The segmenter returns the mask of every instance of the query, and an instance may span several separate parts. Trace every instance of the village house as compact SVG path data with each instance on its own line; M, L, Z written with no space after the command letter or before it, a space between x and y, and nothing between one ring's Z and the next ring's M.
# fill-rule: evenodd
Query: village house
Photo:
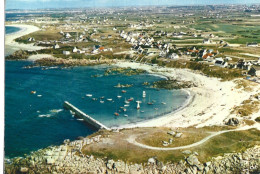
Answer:
M169 55L168 58L173 59L178 59L179 57L179 55L175 53L173 53Z
M61 47L57 44L56 43L53 47L53 49L57 49Z
M71 36L68 32L67 34L66 32L65 37L67 39L71 38Z
M74 48L72 51L74 53L76 53L78 49L75 47Z
M66 55L70 55L70 51L63 51L63 54Z
M253 63L249 62L244 61L246 60L240 59L237 63L236 67L240 69L246 70L250 70L252 66L252 64Z
M215 61L215 66L218 66L224 68L228 66L228 63L223 60L223 58L216 58Z
M31 37L29 38L28 39L29 42L35 41L36 40L32 37Z
M212 40L208 39L204 39L203 42L205 44L211 44L212 42Z

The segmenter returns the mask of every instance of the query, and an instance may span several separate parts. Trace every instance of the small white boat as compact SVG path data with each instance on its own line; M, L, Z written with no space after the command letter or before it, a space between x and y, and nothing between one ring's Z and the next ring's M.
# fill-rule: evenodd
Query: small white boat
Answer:
M141 111L141 113L144 113L144 111Z
M124 107L129 107L129 105L124 105Z
M161 103L165 105L167 103L163 102Z
M102 100L100 100L100 103L104 103L104 101Z
M123 111L126 112L128 110L125 108L123 108Z
M117 98L121 98L123 96L119 96L118 94Z
M107 101L112 101L112 99L110 98L108 98Z
M87 97L92 97L92 94L86 94Z
M76 115L74 114L76 113L70 110L70 112L72 115Z
M42 97L42 95L37 95L37 97Z
M128 115L126 114L124 114L124 117L128 117Z
M137 107L135 108L140 109L140 101L136 101L137 103Z
M143 92L143 98L147 97L146 96L146 92L144 90Z
M126 100L126 97L124 102L127 104L129 104L129 101Z
M84 119L76 119L79 121L84 121Z

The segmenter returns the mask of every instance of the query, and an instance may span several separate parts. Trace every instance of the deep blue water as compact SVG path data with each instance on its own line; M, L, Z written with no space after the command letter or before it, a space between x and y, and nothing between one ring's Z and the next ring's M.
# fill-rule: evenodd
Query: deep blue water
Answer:
M81 121L74 118L69 111L63 109L63 102L67 100L80 109L99 121L108 126L115 126L140 121L154 117L165 112L168 112L182 105L187 96L183 91L169 90L158 90L147 88L141 84L145 81L152 82L162 79L162 77L145 74L130 76L120 75L112 76L90 77L93 75L98 74L102 75L108 66L77 67L66 69L52 69L32 68L30 69L22 68L31 63L26 61L6 61L5 68L6 68L5 81L5 153L6 157L11 157L20 156L31 151L46 147L50 145L60 144L65 139L75 139L79 136L86 136L94 132L90 128ZM123 112L117 117L113 115L115 111L119 112L120 106L124 106L124 100L131 97L142 101L140 110L136 110L136 102L131 102L125 114ZM127 92L123 94L120 89L114 87L117 83L126 84L135 84L130 88L126 88ZM100 103L100 100L93 101L92 98L86 97L86 94L91 94L97 98L105 96L104 103ZM155 105L147 105L149 95L151 100L155 100ZM142 100L142 92L144 89L148 96ZM110 102L105 99L112 98L114 102ZM116 98L119 94L123 97L120 99ZM31 94L31 91L36 91L36 94ZM126 113L129 117L123 117ZM160 102L166 102L165 105Z
M5 16L5 21L16 21L23 17L31 17L33 15L37 15L46 14L44 13L6 13Z

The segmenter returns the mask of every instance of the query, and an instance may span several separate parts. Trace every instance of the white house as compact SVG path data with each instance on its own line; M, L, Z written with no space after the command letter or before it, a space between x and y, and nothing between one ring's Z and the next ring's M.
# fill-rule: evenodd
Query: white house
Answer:
M204 39L203 42L205 44L209 44L213 42L209 39Z
M63 51L63 54L66 55L70 55L70 51Z
M174 53L173 53L168 57L171 59L178 59L179 58L178 54Z
M228 63L223 60L222 58L216 58L215 65L216 66L223 67L223 68L228 66Z
M67 32L65 36L67 39L71 38L71 35L68 33Z
M74 48L72 52L75 53L79 50L75 47Z
M94 50L90 53L97 54L99 53L99 50L97 49Z
M52 47L55 49L57 49L61 47L57 44L56 44Z
M35 41L35 39L31 37L29 38L28 39L29 42L34 41Z

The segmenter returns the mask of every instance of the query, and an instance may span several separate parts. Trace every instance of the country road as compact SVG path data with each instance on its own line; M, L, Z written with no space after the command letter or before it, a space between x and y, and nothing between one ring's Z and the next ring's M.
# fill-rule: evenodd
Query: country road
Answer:
M199 141L195 143L183 146L175 147L168 147L170 148L164 147L156 147L150 146L136 142L135 138L136 140L137 135L132 135L126 140L130 143L133 144L142 148L153 150L169 151L170 150L178 150L190 148L197 146L198 146L204 143L213 137L214 137L221 134L234 131L239 131L246 130L250 129L255 128L259 130L260 130L260 124L258 123L255 124L251 126L246 126L239 128L230 130L226 130L213 133L210 135Z

